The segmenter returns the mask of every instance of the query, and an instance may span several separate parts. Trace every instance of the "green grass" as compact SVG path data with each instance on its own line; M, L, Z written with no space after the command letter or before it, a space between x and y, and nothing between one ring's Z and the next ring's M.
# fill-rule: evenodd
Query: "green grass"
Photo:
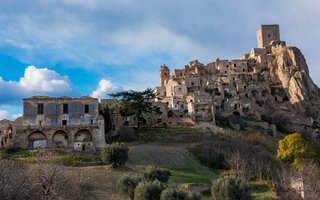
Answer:
M178 183L189 184L196 184L207 185L211 185L212 179L214 179L218 177L214 175L210 175L200 174L196 169L192 168L169 168L170 171L172 175L171 174L171 179Z
M100 161L100 157L96 156L88 155L67 155L66 157L62 157L61 159L65 165L72 166L78 166L82 163L94 162L95 161Z
M270 190L270 188L267 181L259 182L261 181L255 181L257 182L252 182L250 183L252 187L251 192L251 196L255 198L254 199L258 197L269 196L273 196Z

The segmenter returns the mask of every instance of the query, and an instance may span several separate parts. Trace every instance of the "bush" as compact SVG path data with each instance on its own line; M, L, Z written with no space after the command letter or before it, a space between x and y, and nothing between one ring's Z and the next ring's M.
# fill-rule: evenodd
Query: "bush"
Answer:
M214 181L212 186L211 191L213 198L213 199L218 200L226 199L227 200L250 200L251 198L249 190L250 188L249 183L245 180L241 178L238 178L234 176L229 176L227 177L221 177Z
M156 182L140 182L136 188L135 187L134 195L134 199L137 200L160 200L161 194L164 189L164 186L158 181L154 181Z
M187 191L181 189L173 188L167 188L166 190L162 191L161 196L161 200L185 200L187 197L187 193L188 195Z
M134 198L134 192L137 185L143 180L139 177L124 176L120 178L117 185L117 190L122 194L127 195L129 196L131 200Z
M287 135L285 138L279 141L279 147L277 157L283 161L292 164L293 167L299 168L303 167L304 163L306 159L311 159L315 158L316 154L316 153L311 144L300 136L302 135L298 133L294 133L294 134Z
M152 166L147 168L144 173L144 177L146 181L152 182L156 180L161 181L159 182L166 183L169 179L171 174L169 170L165 169L164 169L157 167Z
M104 163L108 164L112 164L113 167L115 167L118 165L124 165L128 159L128 147L127 147L122 143L117 143L119 142L111 144L106 144L103 148L101 154L101 159L103 162Z
M161 200L201 200L201 195L197 193L190 192L182 189L172 188L168 188L163 191L162 190L161 196Z
M262 196L255 199L258 200L279 200L279 198L278 197L270 196Z

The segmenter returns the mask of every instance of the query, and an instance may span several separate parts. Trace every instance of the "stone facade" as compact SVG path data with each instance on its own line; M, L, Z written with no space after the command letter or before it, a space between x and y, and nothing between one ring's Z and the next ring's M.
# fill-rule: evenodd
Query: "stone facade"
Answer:
M104 120L99 114L99 104L98 99L92 98L87 96L79 98L62 97L57 98L42 96L37 96L23 99L24 108L22 122L19 124L15 123L12 127L12 140L11 144L17 147L34 149L35 148L44 148L48 147L61 148L68 148L85 151L89 150L94 151L103 147L105 143Z
M253 48L248 54L244 54L240 59L230 60L223 60L217 59L213 62L205 65L196 60L191 62L182 69L175 69L173 73L169 76L170 71L168 67L163 65L160 70L160 86L155 88L158 102L162 102L168 106L168 121L171 118L188 117L196 121L214 122L217 115L227 117L233 115L247 116L261 120L261 115L268 116L273 116L278 113L289 118L293 124L311 127L313 122L318 116L313 114L311 121L310 116L305 114L307 105L319 112L319 89L311 80L305 60L300 51L294 47L287 47L285 42L280 40L279 25L261 25L257 31L258 48Z

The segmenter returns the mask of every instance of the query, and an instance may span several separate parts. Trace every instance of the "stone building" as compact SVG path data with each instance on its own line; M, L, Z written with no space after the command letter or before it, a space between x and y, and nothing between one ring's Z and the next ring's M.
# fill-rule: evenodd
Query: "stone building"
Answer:
M260 115L267 115L279 113L290 118L293 123L305 126L312 127L310 116L305 115L305 110L306 106L310 106L319 105L319 89L312 81L308 73L308 68L304 58L300 51L294 47L287 47L285 42L280 40L280 34L279 25L261 25L257 31L257 38L258 48L252 48L249 54L244 54L240 59L228 60L220 60L219 58L210 63L205 65L195 60L186 65L181 69L175 69L171 75L170 70L166 65L161 66L160 71L160 86L155 89L158 101L168 105L168 119L174 121L187 116L197 122L205 121L214 123L217 115L226 117L234 115L254 117L260 119ZM320 107L315 107L318 112Z
M23 99L23 119L20 125L14 124L12 132L13 145L23 148L38 148L55 147L68 148L85 151L89 150L93 151L102 148L105 143L104 120L99 114L99 104L98 99L87 96L79 98L63 97L57 98L42 96L37 96L26 99Z

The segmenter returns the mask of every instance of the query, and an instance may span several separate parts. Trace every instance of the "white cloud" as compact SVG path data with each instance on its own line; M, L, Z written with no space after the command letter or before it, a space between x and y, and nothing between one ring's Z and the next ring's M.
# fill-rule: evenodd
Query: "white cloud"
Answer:
M30 66L25 70L24 77L20 78L19 85L26 90L30 91L43 92L52 92L63 91L67 92L72 90L70 81L69 80L67 76L62 76L55 72L55 71L47 69L48 68L37 68L34 66Z
M114 92L121 90L121 87L113 83L109 80L103 79L101 79L97 88L97 89L92 92L91 96L95 98L103 99L104 98L108 98L108 94Z
M71 82L67 76L62 76L56 72L52 70L45 68L37 68L34 66L30 66L25 69L24 77L21 77L19 81L4 81L2 77L0 77L0 106L16 104L22 100L22 98L28 97L36 95L60 96L64 95L73 96L78 95L78 93L74 88Z
M18 113L20 114L11 115L8 111L4 110L0 110L0 120L6 119L9 120L13 120L17 119L17 118L22 116L22 114Z

